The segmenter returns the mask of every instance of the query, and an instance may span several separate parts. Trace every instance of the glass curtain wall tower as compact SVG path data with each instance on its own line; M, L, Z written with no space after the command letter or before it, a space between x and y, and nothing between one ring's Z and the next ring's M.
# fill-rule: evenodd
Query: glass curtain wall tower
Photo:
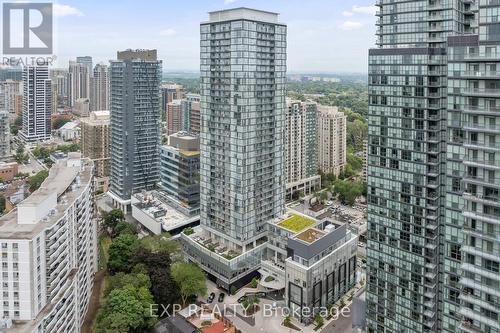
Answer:
M201 24L201 165L200 170L202 238L219 252L229 249L232 254L221 256L194 243L193 238L187 239L189 247L186 251L191 259L200 263L203 268L217 279L217 283L226 288L249 276L259 268L261 256L267 240L266 223L284 214L285 184L284 153L285 90L286 70L286 26L278 22L278 14L245 8L237 8L209 13L209 21Z
M452 267L455 275L450 277L450 282L456 290L450 290L450 298L454 303L449 312L445 306L445 314L454 313L458 323L451 327L446 327L449 331L464 332L485 332L496 333L500 332L499 310L500 298L500 273L499 269L500 255L500 1L482 0L472 8L478 15L471 25L479 28L478 34L448 37L448 165L446 231L445 267ZM456 259L452 266L448 257Z
M110 112L111 116L110 127L110 159L111 163L110 176L110 189L109 194L114 202L115 206L125 211L130 204L131 195L142 190L149 190L154 189L159 179L160 110L160 95L159 90L161 79L161 61L157 60L157 50L127 50L118 53L117 60L110 61Z
M443 265L446 224L444 207L446 172L446 102L447 36L470 33L473 1L451 0L378 0L378 48L369 50L369 98L368 205L367 332L435 332L444 330L443 304L448 302L451 286L449 282L451 268Z

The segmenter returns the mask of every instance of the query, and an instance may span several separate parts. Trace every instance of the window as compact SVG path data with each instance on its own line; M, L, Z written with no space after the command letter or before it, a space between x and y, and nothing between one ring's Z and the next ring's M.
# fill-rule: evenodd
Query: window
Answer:
M483 267L488 270L494 272L498 273L499 271L499 263L488 259L483 259Z

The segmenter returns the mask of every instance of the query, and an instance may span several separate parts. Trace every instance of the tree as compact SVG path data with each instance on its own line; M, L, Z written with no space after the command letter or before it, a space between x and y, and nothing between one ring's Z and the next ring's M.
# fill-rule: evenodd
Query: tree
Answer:
M108 277L108 284L105 293L107 296L113 290L122 288L128 285L132 286L136 288L146 287L149 289L151 286L151 282L149 276L144 272L127 274L122 272L120 272L114 275Z
M365 119L359 120L361 119L357 119L352 122L347 122L347 138L346 136L347 145L356 149L357 150L361 150L363 147L363 140L367 139L368 131L368 125Z
M249 286L251 287L249 288L257 288L258 284L258 281L254 276L251 281Z
M59 129L64 125L70 121L71 120L66 118L60 117L56 119L55 119L52 124L53 129L57 130L58 129Z
M323 317L319 314L318 313L315 317L315 319L316 327L319 328L323 326L324 325L324 321Z
M16 152L14 156L15 161L20 164L25 164L28 160L29 158L27 154L25 154L25 149L24 144L20 143L17 147Z
M133 235L137 235L138 231L138 230L137 226L131 223L124 221L119 221L116 225L113 231L114 236L115 235L128 234Z
M4 195L2 195L4 194L0 195L0 214L4 214L3 213L6 207L6 200Z
M333 192L338 194L340 201L345 204L352 206L355 202L356 198L366 193L366 187L365 183L360 181L354 182L349 181L345 180L338 180L334 182L334 187Z
M141 247L134 257L134 261L139 265L143 265L151 281L151 285L150 289L156 303L165 305L166 306L169 304L173 305L179 298L178 286L172 277L171 270L171 261L170 254L164 251L153 252Z
M124 221L124 212L119 209L114 209L108 212L102 212L103 221L103 225L107 228L109 228L113 231L116 227L119 222Z
M10 129L11 132L13 136L17 136L19 129L22 125L22 115L18 115L20 116L17 116L13 124L11 124Z
M179 245L176 241L172 240L170 235L168 233L164 233L160 235L149 236L145 237L140 240L140 246L145 249L149 251L154 253L163 252L167 253L170 255L174 255L180 253L179 249Z
M328 195L326 191L324 191L320 193L319 198L322 203L323 203L328 199Z
M150 315L150 307L153 303L153 299L151 294L146 286L136 287L132 285L126 285L122 288L112 290L107 298L104 306L99 313L97 320L97 332L101 333L118 332L122 333L131 332L139 332L153 327L156 321L155 317Z
M41 185L46 178L48 177L49 173L47 170L41 170L35 175L28 178L28 182L30 191L33 192L37 190Z
M177 263L172 266L172 276L174 280L177 284L179 288L181 298L183 305L186 305L187 301L190 296L194 294L201 295L205 295L207 291L205 276L203 272L197 265L190 263Z
M122 234L113 239L111 244L109 248L109 252L108 269L111 273L124 272L129 272L132 268L132 263L134 255L136 254L139 247L139 241L136 235Z

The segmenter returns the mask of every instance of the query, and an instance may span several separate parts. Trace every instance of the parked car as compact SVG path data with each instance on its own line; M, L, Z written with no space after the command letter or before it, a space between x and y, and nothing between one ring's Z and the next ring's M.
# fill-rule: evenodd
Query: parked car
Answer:
M241 297L237 299L238 304L239 303L242 303L249 297L245 296L241 296Z
M225 293L220 293L218 298L218 302L223 302L223 301L225 297Z
M212 303L215 297L215 293L213 291L211 294L210 292L208 299L207 298L207 303Z

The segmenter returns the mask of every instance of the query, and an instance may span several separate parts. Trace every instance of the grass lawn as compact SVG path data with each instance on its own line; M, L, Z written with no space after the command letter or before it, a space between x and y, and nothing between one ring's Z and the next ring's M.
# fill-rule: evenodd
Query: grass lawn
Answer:
M110 237L106 235L101 235L99 238L99 270L106 269L107 263L109 256L109 255L108 251L112 241Z
M287 219L279 223L278 225L289 230L294 232L298 232L314 224L315 224L316 221L312 219L300 215L294 214L289 214L292 216Z
M99 269L94 278L94 286L92 292L88 311L81 329L81 333L87 333L96 332L97 320L96 320L99 308L103 306L104 302L104 292L107 287L108 281L108 277L106 267L109 256L108 252L111 242L111 238L106 235L99 235Z

